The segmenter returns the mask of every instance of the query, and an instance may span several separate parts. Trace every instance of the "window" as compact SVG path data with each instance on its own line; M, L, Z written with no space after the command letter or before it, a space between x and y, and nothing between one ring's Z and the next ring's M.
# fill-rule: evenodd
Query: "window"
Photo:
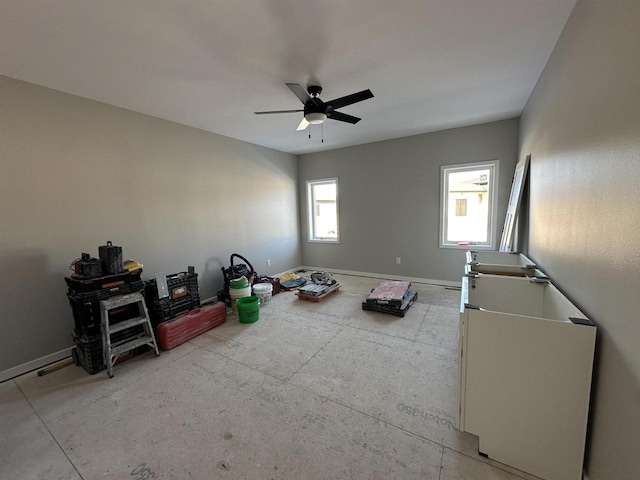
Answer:
M493 249L496 227L496 193L499 161L484 162L441 167L441 208L440 247L468 247Z
M326 242L330 242L335 243L339 242L338 215L338 186L337 179L324 179L322 180L307 181L307 196L308 210L309 232L309 241Z

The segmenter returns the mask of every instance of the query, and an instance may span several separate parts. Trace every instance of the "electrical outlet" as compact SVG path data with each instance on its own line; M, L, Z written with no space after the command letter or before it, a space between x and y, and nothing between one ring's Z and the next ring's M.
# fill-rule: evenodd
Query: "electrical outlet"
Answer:
M401 264L401 257L396 257L396 264L399 265Z
M271 266L271 260L269 259L266 260L266 265L269 266Z

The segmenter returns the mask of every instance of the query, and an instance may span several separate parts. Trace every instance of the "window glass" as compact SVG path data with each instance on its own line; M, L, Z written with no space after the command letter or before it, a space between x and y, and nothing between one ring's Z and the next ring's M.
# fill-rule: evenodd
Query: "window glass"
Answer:
M309 208L308 216L309 218L309 241L332 242L339 242L338 219L338 188L337 179L324 179L322 180L307 181L307 201Z

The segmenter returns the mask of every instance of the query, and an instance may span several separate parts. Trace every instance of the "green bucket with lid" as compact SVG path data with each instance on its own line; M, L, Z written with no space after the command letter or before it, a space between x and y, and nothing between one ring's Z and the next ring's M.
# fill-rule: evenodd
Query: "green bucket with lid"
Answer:
M245 288L249 286L249 282L247 278L243 276L237 279L234 279L230 280L230 288L236 289L240 289Z

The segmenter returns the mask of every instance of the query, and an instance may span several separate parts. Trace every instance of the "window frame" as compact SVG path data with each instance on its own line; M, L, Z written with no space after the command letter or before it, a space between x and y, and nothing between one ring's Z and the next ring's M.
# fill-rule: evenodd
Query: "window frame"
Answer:
M340 244L339 191L338 177L334 177L332 178L327 178L311 180L306 180L307 213L308 232L307 241L313 243ZM315 205L315 198L313 195L313 187L317 185L322 185L325 184L335 184L336 194L335 200L336 214L336 237L315 237L315 217L313 209Z
M441 165L440 184L441 191L440 198L439 248L464 249L470 248L484 250L495 250L497 246L496 238L497 226L498 222L497 217L497 203L499 183L499 159L457 164ZM448 224L448 207L449 173L478 170L482 169L490 169L488 204L489 216L487 230L488 238L488 242L471 242L465 243L446 241L446 235Z

